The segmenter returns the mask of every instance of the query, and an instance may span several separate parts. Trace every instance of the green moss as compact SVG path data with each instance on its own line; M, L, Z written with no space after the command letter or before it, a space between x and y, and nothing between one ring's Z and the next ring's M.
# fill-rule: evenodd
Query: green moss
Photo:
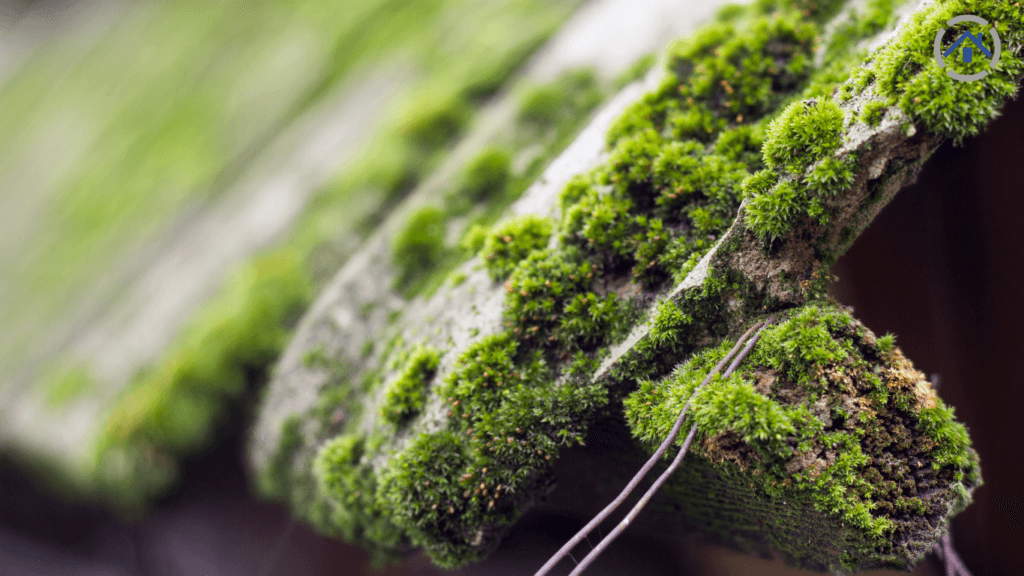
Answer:
M769 168L750 177L743 185L744 193L749 199L746 223L763 240L768 241L785 236L805 214L825 224L830 218L829 200L850 187L853 181L854 158L850 157L836 158L830 156L840 147L843 131L843 113L832 100L811 100L792 104L768 126L764 149L764 162ZM804 176L793 179L786 174L802 174L812 164L811 170Z
M511 159L508 153L503 150L491 148L480 152L467 166L459 194L464 195L476 202L485 200L496 195L502 194L510 179Z
M770 190L762 194L751 197L750 201L747 206L747 225L763 239L774 239L784 236L793 226L797 218L801 215L804 202L803 195L799 192L796 184L790 181L780 183ZM753 190L758 183L754 183L751 188Z
M896 338L894 334L887 334L877 339L877 344L880 350L884 353L889 353L894 349L895 345L895 340Z
M716 12L715 19L719 22L730 22L740 18L746 13L746 8L739 4L728 3L720 7Z
M441 393L449 406L447 430L421 435L408 447L391 459L382 472L378 500L382 509L393 510L394 521L441 566L453 567L482 557L496 546L502 532L520 515L535 491L550 483L552 458L560 446L581 441L584 430L580 420L604 402L601 389L595 386L555 386L547 366L534 355L533 360L519 366L514 360L522 352L516 342L504 334L485 338L467 349L459 358Z
M296 416L291 416L282 424L277 446L271 461L263 472L256 478L260 492L268 497L281 499L287 497L290 480L292 460L297 450L301 448L303 441L301 433L301 420Z
M910 501L919 493L940 494L944 501L964 505L963 497L979 484L977 460L963 427L952 420L952 413L931 395L922 392L922 378L897 351L884 352L873 335L841 309L825 305L810 305L794 311L762 333L762 337L739 369L728 378L714 377L702 390L694 391L733 344L729 340L696 355L661 382L643 382L625 401L627 419L637 438L650 445L661 441L687 400L693 403L689 421L698 426L699 436L691 449L722 475L735 476L737 497L784 499L810 503L814 512L832 516L830 521L805 510L807 522L831 524L820 528L847 553L803 550L802 565L831 570L910 566L918 559L900 546L901 535L919 526L930 531L934 514L947 514L946 503ZM702 524L728 541L740 532L754 541L772 541L778 519L763 518L760 528L726 524ZM700 484L686 488L686 499L700 499L704 489ZM931 463L927 473L915 472L908 461ZM856 534L842 527L843 522L858 528ZM757 490L745 497L748 483Z
M524 259L532 252L542 248L547 244L553 228L553 223L550 219L532 215L526 215L511 220L497 227L485 236L479 253L492 277L495 281L506 280L518 263Z
M879 125L888 108L886 102L874 101L866 103L862 110L860 118L862 122L871 126L875 126Z
M67 405L90 391L95 390L96 384L86 367L82 366L60 367L51 371L45 379L43 384L48 405L58 409Z
M517 115L518 123L535 137L538 133L543 134L569 122L574 122L580 115L595 107L601 101L601 91L596 74L591 68L568 70L550 84L533 88L522 97Z
M326 502L329 510L326 524L347 542L360 544L369 549L373 561L377 564L400 559L399 551L404 539L400 530L390 522L388 513L378 507L376 499L376 478L371 469L364 461L366 451L365 438L356 434L343 434L331 439L320 448L312 465L318 496Z
M275 358L299 312L310 299L310 286L297 258L289 252L279 252L261 258L235 275L224 294L203 308L192 325L188 327L170 357L132 383L108 418L102 447L143 442L174 454L209 441L224 404L236 398L247 388L247 374L264 369Z
M815 195L811 200L833 198L849 189L854 179L855 159L849 156L843 159L831 157L826 158L817 163L805 176L805 183L810 192Z
M617 90L627 85L642 79L654 66L657 62L657 54L653 53L649 53L639 58L628 68L617 77L612 87Z
M394 264L398 270L398 286L408 286L418 277L426 273L440 260L444 253L445 215L441 210L433 207L425 207L414 213L409 219L402 230L396 235L392 247Z
M839 54L825 55L826 69L812 71L823 22L841 3L760 2L743 17L733 14L670 50L667 75L659 87L625 112L608 133L609 160L590 173L573 178L560 197L561 219L553 229L543 220L513 229L470 228L462 245L483 253L494 278L505 281L504 331L476 341L460 353L444 383L430 391L445 404L444 422L426 432L417 428L408 443L385 455L385 441L368 449L380 463L375 507L390 511L392 523L441 565L453 567L484 557L537 494L548 487L558 448L581 440L598 409L630 392L640 378L662 378L699 346L725 338L732 321L777 308L778 303L732 275L711 276L703 286L653 310L646 309L686 273L730 225L742 198L749 199L748 220L768 238L786 234L801 217L827 222L834 199L852 184L854 158L834 155L841 144L844 114L828 97L855 62L850 43ZM869 472L871 459L893 450L929 450L923 433L894 422L911 422L921 403L903 376L910 370L898 352L887 353L845 311L822 305L797 311L767 331L742 369L730 379L717 379L697 396L693 417L705 432L695 454L727 478L741 478L761 500L801 502L801 512L779 517L815 520L848 546L836 565L834 550L802 550L832 567L852 566L891 552L885 541L910 521L885 515L894 508L921 515L913 495L896 494L888 483L907 480L903 468ZM627 415L638 438L659 442L694 387L733 343L727 341L697 356L658 384L646 382L627 399ZM651 330L595 385L591 376L612 345L650 311ZM519 121L536 131L555 121L558 96L552 89L529 103ZM950 457L934 474L945 483L961 462ZM712 527L728 536L738 528L727 523ZM845 394L858 399L855 407L835 400ZM948 490L967 493L975 484L953 485ZM799 552L805 545L790 542L786 550ZM779 107L802 97L778 116ZM740 302L737 312L724 302Z
M416 113L408 119L402 129L407 138L416 146L426 151L431 151L451 145L467 126L471 116L470 108L466 102L459 98L449 98L433 102L429 102L422 104L416 109Z
M48 236L59 232L61 248L35 260L22 277L36 301L64 302L93 279L104 277L110 247L125 247L174 216L182 205L204 202L203 194L220 189L216 182L244 164L245 154L335 89L350 72L362 73L398 55L418 73L399 79L385 69L383 75L399 83L398 105L412 103L400 113L382 119L361 156L313 198L276 255L257 255L241 266L240 279L229 272L219 294L187 322L178 339L132 381L108 412L97 446L83 446L94 469L83 474L86 490L132 506L165 489L175 474L175 458L202 449L225 418L227 406L265 380L269 363L282 351L286 335L311 297L311 285L326 281L346 255L338 240L351 233L368 234L401 196L441 159L443 142L464 128L480 98L508 76L579 4L575 0L556 4L514 1L495 7L469 2L454 12L443 2L352 1L341 10L304 2L301 10L246 12L240 20L231 1L211 11L146 9L146 19L158 32L140 35L130 26L115 27L86 58L87 64L57 92L46 89L50 103L31 94L23 80L53 72L43 60L25 69L33 73L7 83L0 121L9 144L32 136L34 109L45 117L76 93L74 85L90 86L113 69L121 76L123 50L113 49L128 38L128 45L175 46L144 84L128 82L132 113L117 98L103 104L100 138L62 192L61 212L77 224L39 227ZM264 56L296 38L308 57L285 75L299 74L269 98L248 98L241 94L275 76L275 61ZM206 83L204 90L179 91L181 76L195 76L196 66L217 69L222 82ZM55 401L81 401L96 392L73 377L55 390ZM62 307L24 306L35 326L47 326L37 309L47 308L60 317ZM480 25L499 17L508 36ZM321 27L327 13L349 24ZM193 35L181 42L197 26L216 33ZM246 49L239 53L238 34L244 36ZM274 270L274 258L289 262ZM226 110L209 104L233 102ZM224 94L240 91L242 101Z
M427 347L418 347L411 352L399 374L387 384L383 401L380 409L382 417L387 421L399 426L404 425L422 410L426 397L426 387L433 376L438 366L441 354L435 349Z
M860 22L861 32L862 36L868 36L873 35L888 27L892 22L894 15L894 10L897 5L902 4L904 0L871 0L866 4L864 15Z
M842 142L844 113L834 101L828 99L812 100L794 103L786 108L781 115L770 123L767 129L763 152L765 164L770 168L780 172L798 173L815 162L835 152Z
M980 478L977 468L977 457L970 448L971 443L965 427L954 420L954 410L943 403L941 399L936 399L936 407L922 409L918 415L920 427L936 446L931 454L933 460L932 467L937 470L949 465L966 474L962 476L958 474L957 480L970 484L976 483Z
M897 100L900 106L915 122L933 133L950 138L957 143L969 136L976 134L996 116L1000 105L1016 93L1018 80L1024 70L1020 53L1024 31L1024 13L1011 3L991 0L952 0L933 5L930 9L915 13L899 35L874 54L868 66L877 76L877 88L883 95ZM980 81L961 82L950 78L934 59L933 45L937 31L946 27L946 20L962 14L976 15L992 23L998 22L1003 49L998 67ZM948 68L963 74L971 74L988 70L988 60L982 56L967 64L952 54L944 60ZM942 47L943 52L966 30L982 35L986 42L991 42L987 29L972 23L965 23L949 28L944 36Z

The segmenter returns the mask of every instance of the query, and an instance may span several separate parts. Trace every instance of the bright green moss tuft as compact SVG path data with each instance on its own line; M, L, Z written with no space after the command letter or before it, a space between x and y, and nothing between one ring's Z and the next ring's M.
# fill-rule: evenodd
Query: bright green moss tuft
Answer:
M52 408L60 408L66 406L74 400L95 389L96 383L85 366L65 366L51 371L43 381L46 397L46 401Z
M399 374L387 384L385 395L380 409L382 417L387 421L400 426L406 423L422 410L426 397L426 387L438 367L441 354L438 350L428 347L418 347L411 352Z
M724 23L733 21L743 16L746 12L746 8L742 5L729 3L722 6L716 11L715 20Z
M410 217L405 226L395 237L393 247L393 261L398 270L398 284L403 285L411 283L413 279L429 271L444 254L445 215L440 209L425 206Z
M792 104L769 125L763 150L764 160L769 169L758 172L743 183L744 193L748 199L746 223L763 240L768 241L785 236L805 214L824 223L830 218L829 200L850 187L853 183L854 163L852 157L836 158L830 156L840 147L843 131L843 112L831 99L820 100L811 100ZM802 174L812 164L812 168L804 177L778 180L788 174Z
M941 399L936 399L936 406L922 409L918 415L919 425L923 431L935 444L935 448L932 453L933 461L932 468L939 469L945 466L952 466L959 470L967 472L968 478L957 478L971 482L978 481L977 464L977 458L970 449L970 439L964 425L954 420L954 409L945 405Z
M469 105L460 98L451 98L442 101L424 104L417 112L417 114L410 117L402 128L403 133L416 146L426 151L433 151L451 145L467 126L471 117L471 111Z
M654 66L658 60L657 54L653 53L649 53L639 58L615 79L613 86L616 90L620 89L628 84L642 79Z
M877 339L877 344L880 350L884 353L889 353L894 349L895 345L895 340L896 338L894 334L887 334L882 336Z
M732 161L742 163L750 172L755 172L763 168L761 151L764 141L764 128L759 124L738 126L733 129L722 132L715 143L714 148L716 153Z
M397 559L399 547L405 542L402 534L376 500L376 476L364 460L367 446L363 436L355 434L342 434L327 441L319 450L312 464L313 475L318 498L326 505L324 524L346 541L363 545L370 551L372 560L379 564Z
M553 229L553 223L550 219L532 215L525 215L509 221L493 230L485 236L480 251L480 255L493 279L497 281L506 280L518 263L534 251L546 246Z
M649 129L672 136L676 140L694 139L705 143L713 141L721 131L755 122L770 112L783 101L787 94L797 90L810 77L818 27L808 21L796 10L772 11L773 15L760 17L744 26L730 23L714 23L699 30L693 37L678 42L669 49L667 63L669 72L657 89L630 107L613 124L607 137L610 145Z
M761 450L770 454L788 456L790 451L786 441L802 427L820 428L820 423L815 421L806 408L789 410L778 403L755 391L751 383L735 374L725 379L718 378L693 396L694 410L693 419L704 435L713 436L727 432L735 434L748 444L757 446Z
M953 139L957 144L969 136L976 134L997 115L999 107L1017 92L1017 82L1024 70L1020 52L1024 39L1024 13L1013 3L994 0L953 0L934 4L927 10L917 12L897 37L875 53L869 66L877 77L877 88L884 96L896 99L901 107L914 121L932 132ZM934 58L933 44L938 31L947 27L946 21L961 14L973 14L998 25L1003 48L998 67L981 80L962 82L948 77L945 69L940 69ZM962 74L972 74L988 70L988 60L982 53L969 64L964 64L957 53L945 58L946 67ZM942 47L944 52L966 29L982 36L987 47L991 50L991 40L987 28L971 23L965 23L947 28Z
M834 337L832 333L842 331L854 322L846 311L809 306L802 309L785 322L769 328L763 333L760 343L752 357L752 362L763 364L777 370L793 382L808 389L820 389L824 384L819 375L824 366L842 363L849 359L852 345L845 339Z
M843 112L835 102L829 99L811 100L794 103L787 107L783 113L769 124L763 149L764 161L768 167L781 172L799 173L809 165L835 152L842 143L843 131Z
M834 197L847 190L852 186L854 178L855 163L853 158L849 157L842 159L828 157L816 164L807 174L805 178L806 187L818 198L825 199Z
M886 102L872 101L865 104L860 117L861 121L870 126L875 126L879 125L888 108Z
M459 194L465 196L474 201L480 201L503 193L510 179L511 165L511 159L508 153L499 149L487 149L477 155L468 165Z
M785 235L792 227L796 218L800 215L803 204L803 198L797 189L797 185L790 181L780 183L769 191L751 198L747 206L747 225L763 239L774 239ZM755 182L750 186L754 191L761 182Z

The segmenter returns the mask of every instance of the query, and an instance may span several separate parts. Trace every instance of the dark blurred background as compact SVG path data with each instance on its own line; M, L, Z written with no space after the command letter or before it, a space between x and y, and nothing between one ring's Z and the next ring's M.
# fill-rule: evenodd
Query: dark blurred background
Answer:
M1024 428L1020 412L1024 397L1019 365L1024 316L1024 174L1024 101L1012 101L986 132L957 147L946 144L929 160L917 184L901 192L833 270L839 278L831 293L842 303L853 306L857 317L878 334L894 332L903 351L924 373L940 375L940 396L956 409L958 419L967 425L980 456L985 484L975 494L975 502L953 522L954 543L975 576L1024 574L1024 529L1020 525ZM0 574L7 576L72 574L91 575L336 575L373 573L361 549L322 537L292 521L281 506L256 500L248 492L242 457L243 429L252 412L252 398L235 413L230 429L210 451L185 463L180 487L142 520L129 524L98 510L64 504L0 460ZM592 574L800 574L776 562L764 561L702 543L693 537L673 538L636 529L618 541L592 570ZM531 513L511 532L499 551L483 564L455 572L437 570L421 555L383 571L387 574L529 574L585 520L557 512L560 502L570 501L572 486L561 486L541 512ZM931 556L915 569L914 574L942 574Z

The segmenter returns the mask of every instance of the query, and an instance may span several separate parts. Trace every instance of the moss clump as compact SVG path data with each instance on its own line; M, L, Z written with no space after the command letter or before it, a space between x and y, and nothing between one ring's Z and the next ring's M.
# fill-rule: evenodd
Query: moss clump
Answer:
M800 173L808 166L834 152L841 144L844 131L843 126L844 113L835 102L829 99L814 99L803 102L794 103L787 107L780 116L768 125L763 151L765 164L771 169L781 172Z
M231 280L224 294L201 310L195 323L184 334L173 355L149 372L143 374L128 388L107 420L105 437L100 449L113 445L144 444L174 454L209 441L218 422L215 417L226 403L240 395L248 385L247 375L268 366L283 345L291 325L309 300L311 287L297 257L288 251L264 256L238 272Z
M862 122L873 127L879 125L888 108L885 102L871 101L866 104L862 110L860 118Z
M613 144L622 138L649 128L670 134L677 140L690 139L708 142L727 126L755 121L777 107L785 99L785 94L798 88L809 77L819 28L796 11L780 9L772 14L758 17L747 27L737 23L716 23L702 29L690 39L680 41L669 50L667 63L669 71L659 88L629 108L613 125L608 134L609 143Z
M389 521L389 515L379 508L375 499L376 489L376 477L370 467L365 461L366 449L364 436L356 434L342 434L331 439L320 448L313 462L313 471L319 496L327 503L327 522L338 531L338 535L349 542L361 544L371 552L371 559L378 564L391 560L396 560L404 542L401 531Z
M698 354L661 382L646 382L625 401L627 418L637 439L654 445L667 434L684 403L690 398L693 408L688 422L698 425L698 437L692 448L700 466L719 471L736 484L715 489L735 492L738 499L807 502L806 523L829 535L825 540L836 543L827 549L806 548L778 537L789 529L779 523L795 520L752 512L739 524L711 524L707 516L696 515L689 520L727 541L750 540L765 550L773 548L798 565L817 570L863 570L877 567L908 568L916 563L940 534L951 508L961 509L980 480L977 455L970 447L965 428L954 420L923 378L896 349L884 350L873 335L843 309L818 303L790 312L784 320L768 328L741 367L727 379L718 376L695 394L696 387L733 344L729 341ZM690 487L677 483L671 491L696 509L703 508L707 478Z
M96 383L85 366L63 366L51 370L44 381L44 386L47 404L54 408L62 408L90 391L95 389Z
M410 354L398 376L388 382L382 405L380 409L381 415L385 420L399 426L405 424L422 410L426 396L426 387L438 367L441 353L435 349L427 347L417 347Z
M464 195L473 201L477 202L503 193L510 178L511 168L511 159L508 153L499 149L487 149L480 153L471 161L466 170L461 188L459 193Z
M553 228L551 219L530 215L526 215L509 221L497 227L485 236L479 252L492 278L497 281L506 279L520 261L524 260L531 252L542 248L547 244Z
M1018 81L1024 71L1021 52L1024 41L1024 13L1013 3L994 0L949 0L935 4L928 9L915 13L899 35L873 54L866 67L872 74L864 76L875 82L876 88L883 96L894 99L915 123L936 134L953 139L955 143L977 133L994 118L1003 102L1016 94ZM961 14L976 15L995 25L1002 40L1002 54L997 67L989 71L988 58L975 58L972 63L965 64L953 54L945 59L946 68L940 68L935 60L933 46L937 31L947 28L946 21ZM987 44L991 42L987 28L973 23L963 23L946 29L942 45L943 52L967 29L981 36ZM946 75L947 68L963 74L990 72L984 79L966 82L956 81Z
M849 156L838 158L832 156L840 146L844 131L842 110L831 99L811 100L792 104L768 126L763 152L766 169L753 176L743 184L745 193L749 198L746 221L749 228L763 240L769 241L786 235L803 215L808 215L825 224L829 219L828 200L849 188L853 182L854 157ZM793 174L801 175L794 179Z
M393 262L398 270L397 281L399 285L408 285L417 277L429 271L444 254L444 236L446 228L445 215L441 210L433 207L425 207L416 212L410 217L405 226L395 237L393 247Z
M377 506L393 512L393 521L409 535L413 544L424 548L437 565L452 567L481 558L495 547L504 531L520 516L535 494L550 484L552 459L561 447L583 441L585 419L606 401L602 387L581 382L571 385L555 385L551 367L543 361L543 354L529 351L505 334L482 339L460 355L440 394L447 399L447 428L441 431L422 434L408 447L391 458L381 472Z
M631 83L642 79L655 65L658 59L657 54L651 53L640 57L627 69L616 78L613 87L617 90Z
M563 73L552 83L534 88L525 94L520 102L518 113L518 122L533 136L544 133L570 122L575 122L581 113L592 109L601 101L601 91L597 77L593 69L576 69Z
M423 150L429 152L451 145L467 126L472 115L470 106L461 98L453 97L441 101L424 104L416 110L416 114L409 117L401 130L411 143Z

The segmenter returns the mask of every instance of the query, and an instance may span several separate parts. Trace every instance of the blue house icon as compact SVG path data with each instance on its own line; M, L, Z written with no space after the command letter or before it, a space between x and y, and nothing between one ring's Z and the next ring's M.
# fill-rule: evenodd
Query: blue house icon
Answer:
M966 31L943 53L943 57L947 57L967 39L969 39L976 46L987 56L991 58L992 54L982 43L980 32L976 37L970 31ZM972 47L968 45L963 47L963 62L968 63L972 62Z

